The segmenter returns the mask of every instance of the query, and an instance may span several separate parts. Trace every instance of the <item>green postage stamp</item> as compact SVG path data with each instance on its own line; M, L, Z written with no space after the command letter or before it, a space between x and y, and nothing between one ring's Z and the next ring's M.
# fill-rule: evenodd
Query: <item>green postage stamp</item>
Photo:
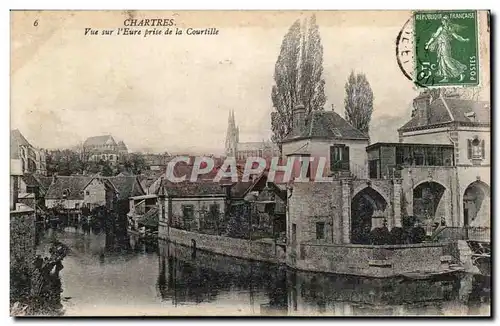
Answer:
M415 76L415 82L422 87L459 86L479 86L479 67L478 44L478 27L477 12L470 10L460 10L458 11L422 11L414 13Z

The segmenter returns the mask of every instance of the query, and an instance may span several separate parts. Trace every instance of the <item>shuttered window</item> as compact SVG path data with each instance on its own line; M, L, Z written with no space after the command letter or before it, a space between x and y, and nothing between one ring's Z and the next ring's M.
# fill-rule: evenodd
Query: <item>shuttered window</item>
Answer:
M330 167L331 171L346 171L350 170L349 165L350 158L349 147L342 144L340 145L334 145L330 147Z

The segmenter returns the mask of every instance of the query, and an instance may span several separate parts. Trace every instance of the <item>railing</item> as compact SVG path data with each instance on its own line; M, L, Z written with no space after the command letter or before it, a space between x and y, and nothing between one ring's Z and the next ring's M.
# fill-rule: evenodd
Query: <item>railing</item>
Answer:
M442 228L438 228L431 237L432 241L438 242L445 241L467 240L487 242L491 242L490 228L486 227L444 227Z

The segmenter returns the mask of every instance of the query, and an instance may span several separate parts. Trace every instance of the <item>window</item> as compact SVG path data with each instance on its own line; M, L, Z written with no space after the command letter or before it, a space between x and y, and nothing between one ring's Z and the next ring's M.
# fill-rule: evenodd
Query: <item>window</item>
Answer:
M292 225L292 243L295 244L296 244L296 235L297 231L296 229L296 225L294 222Z
M319 240L325 239L325 223L323 222L317 222L316 225L316 239Z
M90 195L90 193L88 190L86 191L85 192L86 195Z
M341 170L348 171L349 169L349 147L342 144L340 145L334 145L330 147L330 167L331 171L337 171Z
M473 139L469 139L468 142L468 158L471 159L484 159L485 155L485 144L484 140L479 140L479 139L476 135Z
M79 203L75 203L75 209L79 209L80 207Z
M183 219L184 228L188 230L190 229L192 221L194 220L194 209L193 205L182 205Z
M370 160L369 163L369 178L375 179L379 177L378 168L379 164L379 160Z

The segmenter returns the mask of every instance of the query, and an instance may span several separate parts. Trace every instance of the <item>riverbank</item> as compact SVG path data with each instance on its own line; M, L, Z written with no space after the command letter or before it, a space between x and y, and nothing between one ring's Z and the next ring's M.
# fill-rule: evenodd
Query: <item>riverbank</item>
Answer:
M432 277L438 275L449 274L463 270L456 264L449 264L460 261L453 257L455 243L430 243L395 245L324 244L317 242L303 243L291 246L287 246L276 244L271 240L247 240L187 231L174 228L170 228L167 236L160 239L196 249L200 249L218 254L239 258L276 264L284 264L292 269L310 272L352 275L383 278L410 275L414 277Z

